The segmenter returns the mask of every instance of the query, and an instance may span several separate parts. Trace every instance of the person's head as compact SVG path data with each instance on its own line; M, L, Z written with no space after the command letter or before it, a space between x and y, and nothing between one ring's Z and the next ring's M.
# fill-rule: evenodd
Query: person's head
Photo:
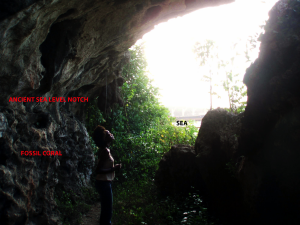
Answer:
M94 140L96 145L100 148L104 148L109 146L110 143L114 140L114 136L107 130L102 126L98 125L94 130L93 136L93 140Z

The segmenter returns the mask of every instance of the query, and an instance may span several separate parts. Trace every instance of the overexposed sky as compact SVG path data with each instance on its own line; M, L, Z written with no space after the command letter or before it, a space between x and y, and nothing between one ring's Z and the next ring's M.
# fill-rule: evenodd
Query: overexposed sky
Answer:
M144 35L142 40L146 42L145 51L150 72L149 77L154 78L154 85L160 88L161 97L160 100L163 105L167 106L194 106L198 108L205 108L209 109L210 105L209 90L209 83L200 80L204 72L204 68L200 66L192 50L196 41L203 41L207 39L214 40L219 47L219 55L224 59L228 59L233 56L233 52L230 48L233 42L238 43L235 50L241 54L235 58L234 73L239 73L239 79L242 81L246 68L251 64L246 62L244 54L247 38L261 32L259 25L263 25L268 18L268 12L278 0L235 0L237 2L216 7L201 9L185 16L172 19L167 22L157 25L154 30ZM213 108L220 107L229 107L228 100L226 93L221 86L214 86L214 91L218 92L221 98L213 97ZM222 73L214 77L214 83L218 83L220 80L225 79L225 73ZM254 61L258 57L258 48L252 51L251 58Z

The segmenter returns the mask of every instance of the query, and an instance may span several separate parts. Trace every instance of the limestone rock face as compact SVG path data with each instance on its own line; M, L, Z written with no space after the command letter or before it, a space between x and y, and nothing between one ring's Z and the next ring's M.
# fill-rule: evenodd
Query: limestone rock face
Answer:
M237 115L228 112L224 109L218 108L213 110L207 112L207 113L202 120L201 127L199 130L198 136L195 143L195 150L197 155L205 157L212 154L219 157L221 162L223 160L225 161L231 158L235 155L238 148L238 138L240 134L241 124L241 118L243 117L243 113Z
M0 224L59 224L59 212L57 212L54 200L54 193L59 194L60 190L72 190L77 193L81 187L89 183L94 160L84 123L86 103L40 102L9 102L10 97L88 97L90 101L97 97L98 107L103 111L108 111L114 103L123 104L118 89L124 82L121 73L122 66L129 60L127 49L158 23L193 11L200 8L233 2L235 0L135 0L42 0L1 0L0 5L0 154L0 172L1 176L0 191ZM41 156L21 157L21 151L34 151L55 150L61 151L62 156Z
M237 167L236 162L238 146L239 146L238 140L241 130L241 120L243 117L243 113L237 115L230 113L223 109L218 108L207 112L202 121L196 141L195 146L195 150L197 155L196 160L196 166L207 190L206 199L210 208L215 210L220 216L231 220L234 222L239 221L246 216L245 212L245 208L241 199L241 192L236 175L237 171L236 170ZM234 211L234 216L232 215Z
M262 37L259 58L250 67L245 74L244 81L248 89L248 102L242 122L242 130L240 144L240 152L247 157L240 175L244 189L244 195L247 202L252 202L255 198L258 213L263 216L263 223L268 224L277 223L296 224L300 222L299 212L300 208L298 203L300 199L300 153L299 149L300 131L300 20L300 1L291 1L283 0L278 2L269 14L270 18L265 27L266 31Z
M144 34L149 31L158 23L193 11L200 8L232 2L234 0L218 0L214 1L204 0L154 0L140 1L117 0L113 1L103 0L98 1L90 0L60 0L33 1L5 0L1 3L0 22L0 82L3 86L0 90L0 105L9 105L9 97L15 96L42 96L51 97L81 96L93 98L101 95L101 102L106 98L100 89L120 77L120 72L126 56L126 51ZM51 104L46 102L40 105L52 113L56 120L60 121L59 109L63 103ZM38 103L25 103L26 110L31 112ZM109 103L120 103L121 99L115 94ZM77 109L78 116L84 116ZM16 108L14 103L9 106Z
M80 194L80 188L87 186L90 182L94 160L93 152L90 147L87 132L84 126L75 118L62 112L62 125L58 126L49 113L42 111L31 113L22 113L13 111L8 108L0 108L0 115L1 121L0 126L1 135L0 142L0 178L1 182L0 187L0 216L1 224L55 224L59 222L59 213L56 209L55 194L59 194L63 191L73 191ZM41 156L21 156L21 151L38 151ZM43 156L43 152L60 151L63 156Z
M193 146L185 145L173 145L169 152L165 153L162 159L159 164L159 168L155 176L155 182L158 188L164 193L170 194L170 191L174 193L182 192L183 191L187 191L191 186L195 186L197 181L196 178L198 174L199 174L195 166L195 162L196 158L195 151Z

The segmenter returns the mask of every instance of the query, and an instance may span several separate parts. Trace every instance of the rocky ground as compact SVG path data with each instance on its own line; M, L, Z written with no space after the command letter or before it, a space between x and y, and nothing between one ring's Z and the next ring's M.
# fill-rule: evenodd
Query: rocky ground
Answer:
M83 215L83 217L81 225L99 225L99 221L101 208L100 202L98 202L93 205L92 205L91 209L87 214Z

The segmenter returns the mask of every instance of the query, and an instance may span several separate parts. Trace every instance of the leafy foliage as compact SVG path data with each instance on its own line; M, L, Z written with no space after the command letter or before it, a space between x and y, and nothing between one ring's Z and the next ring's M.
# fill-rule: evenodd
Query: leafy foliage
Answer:
M125 220L127 225L128 224L136 225L141 224L153 225L166 224L179 225L184 224L195 225L193 224L208 225L221 225L221 223L214 218L208 216L207 209L202 203L201 197L198 191L192 188L192 191L186 195L180 195L172 197L168 196L160 196L157 192L156 188L152 181L145 180L137 182L129 180L121 185L117 185L114 190L115 190L114 199L115 208L113 220L114 224L119 225L123 225Z
M97 106L96 101L97 103L97 98L96 98L88 102L88 106L86 112L86 127L89 132L90 136L91 134L91 133L96 126L96 125L101 124L106 121L105 120L104 117L102 113Z
M105 127L110 130L117 138L112 145L112 151L116 161L123 162L123 174L124 178L140 179L143 177L153 177L159 162L163 154L168 151L172 145L180 143L193 145L195 141L197 129L193 126L188 126L184 128L175 127L171 124L176 119L171 117L167 108L159 104L158 98L158 89L151 84L151 80L147 76L147 64L143 54L143 50L142 46L135 46L130 52L131 56L130 63L125 66L123 70L123 75L126 79L126 83L122 86L121 94L124 102L124 107L116 107L110 116L106 120Z
M68 192L62 191L61 195L56 195L55 199L58 209L60 212L63 225L77 224L81 224L82 220L82 214L87 212L90 210L91 206L99 196L97 192L92 188L82 188L80 193L84 196L79 196L72 191Z
M162 117L161 123L165 123L164 119L168 116L168 112L167 108L161 106L158 101L157 98L159 94L158 89L151 85L151 81L146 75L148 71L146 70L147 66L147 62L143 55L143 50L142 46L134 46L133 50L130 51L131 55L130 63L125 66L123 70L123 76L126 81L122 87L122 91L121 92L125 106L122 113L119 111L119 115L114 114L112 119L116 121L119 120L119 116L123 115L124 117L122 121L127 127L127 129L136 134L148 129L150 127L155 123L156 119ZM115 127L118 129L119 127Z
M215 42L211 40L206 40L204 44L197 42L196 43L194 47L194 52L200 60L200 65L203 66L207 64L208 63L210 67L213 66L213 62L216 57L217 57L216 46Z
M196 43L193 50L199 60L200 60L199 65L202 66L207 66L208 68L208 75L202 75L202 81L209 82L210 86L210 92L209 90L210 96L210 110L212 110L212 96L218 94L215 92L213 92L212 86L213 72L212 72L214 67L216 67L216 62L219 66L218 58L219 60L218 54L217 47L214 41L210 40L206 40L205 43L201 43L197 42ZM217 58L217 63L216 61Z
M228 110L228 111L236 113L240 113L244 111L246 106L246 104L247 102L241 100L247 95L247 93L246 86L240 82L236 79L234 78L238 77L239 74L232 75L232 71L229 72L226 72L226 80L223 81L223 86L224 90L228 92L228 95L230 107Z
M226 74L225 79L221 82L224 89L228 94L229 106L231 106L227 110L235 113L239 113L245 110L246 104L247 103L241 100L247 95L246 86L242 82L237 79L240 74L233 74L233 70L234 66L235 56L240 54L235 50L237 43L232 44L230 53L231 52L232 56L230 60L231 62L226 61L225 59L219 58L218 51L218 46L211 40L206 40L205 43L196 43L194 47L194 52L196 56L200 61L200 66L208 66L209 76L205 75L202 75L203 79L202 80L210 83L210 97L211 105L210 109L212 109L212 95L216 95L220 98L217 92L212 90L212 82L214 75L219 75L220 72ZM256 47L256 43L252 37L249 40L252 49ZM251 61L248 48L246 49L245 56L247 61ZM215 85L218 86L218 84Z

